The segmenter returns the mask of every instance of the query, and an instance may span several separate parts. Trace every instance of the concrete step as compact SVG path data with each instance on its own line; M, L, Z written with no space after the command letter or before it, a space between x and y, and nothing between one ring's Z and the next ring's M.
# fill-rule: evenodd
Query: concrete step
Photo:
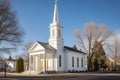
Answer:
M30 70L22 72L24 74L40 74L42 71Z

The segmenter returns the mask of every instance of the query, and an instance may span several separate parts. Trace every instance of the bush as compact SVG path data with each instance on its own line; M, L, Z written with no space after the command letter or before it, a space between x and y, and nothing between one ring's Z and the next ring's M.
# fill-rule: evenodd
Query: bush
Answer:
M24 70L24 60L21 58L20 57L17 61L16 68L16 72L23 72Z

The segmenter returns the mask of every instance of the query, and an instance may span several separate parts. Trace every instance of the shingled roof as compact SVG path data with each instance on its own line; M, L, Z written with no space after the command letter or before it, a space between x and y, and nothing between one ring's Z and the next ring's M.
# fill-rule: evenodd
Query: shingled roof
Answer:
M45 43L37 41L38 43L46 49L53 51L56 51L56 49L51 46L47 43ZM64 50L68 50L81 53L87 54L86 53L76 49L66 46L64 46Z
M76 52L82 53L86 54L86 53L76 49L66 46L64 46L64 49Z

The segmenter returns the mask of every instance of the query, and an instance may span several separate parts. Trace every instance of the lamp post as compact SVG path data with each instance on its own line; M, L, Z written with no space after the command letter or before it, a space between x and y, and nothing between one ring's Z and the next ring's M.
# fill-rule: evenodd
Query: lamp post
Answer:
M4 76L6 79L6 62L5 62L4 73L5 71Z

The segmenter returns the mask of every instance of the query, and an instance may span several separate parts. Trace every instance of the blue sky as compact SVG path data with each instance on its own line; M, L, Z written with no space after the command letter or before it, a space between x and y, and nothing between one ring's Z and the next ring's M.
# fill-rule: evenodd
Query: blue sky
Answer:
M74 42L75 44L75 39L73 33L76 29L82 29L85 23L91 22L95 22L97 24L105 24L107 28L113 31L120 31L119 26L120 28L120 0L58 0L59 17L60 21L64 28L63 29L63 36L65 45L69 46L73 46ZM17 12L17 16L20 26L24 29L26 34L25 33L24 40L27 41L38 41L47 42L49 37L49 25L52 21L53 16L54 4L54 0L11 0L11 3L14 11L15 10Z

